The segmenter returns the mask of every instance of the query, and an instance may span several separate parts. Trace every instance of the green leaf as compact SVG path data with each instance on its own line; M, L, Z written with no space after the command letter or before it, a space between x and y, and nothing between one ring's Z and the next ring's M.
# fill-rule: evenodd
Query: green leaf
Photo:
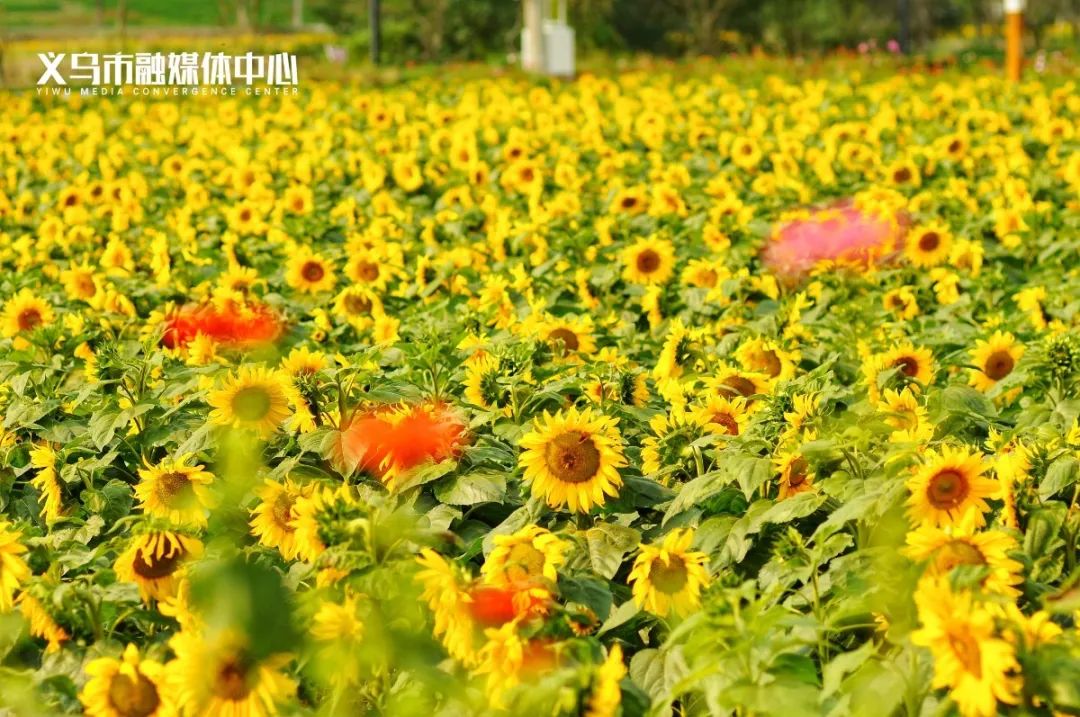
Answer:
M615 524L604 522L586 531L586 540L589 552L590 565L597 574L609 579L615 575L627 554L635 548L641 541L641 534L635 529Z
M1063 456L1054 461L1048 469L1045 476L1039 484L1038 489L1040 498L1045 501L1062 490L1076 483L1080 476L1080 463L1073 456Z
M836 692L845 677L860 667L875 653L877 649L873 642L867 642L853 651L840 653L825 666L823 672L822 698L827 698Z
M192 600L211 628L235 630L246 636L252 659L259 660L273 654L290 652L298 646L299 635L291 620L292 609L290 593L285 589L279 574L270 568L236 557L201 563L192 571L191 586Z
M670 519L686 510L695 506L705 499L722 491L725 486L730 482L729 474L721 471L711 471L695 478L682 485L666 511L663 520L663 524L667 523Z
M472 505L488 502L499 502L505 497L506 489L506 478L504 474L491 472L474 472L467 474L455 476L444 481L437 485L434 492L437 499L444 503L452 505Z
M111 443L117 428L123 421L121 413L116 411L97 411L91 417L88 426L88 434L97 449L101 450Z
M826 500L827 496L816 492L808 491L790 497L780 501L771 507L762 518L763 522L782 524L798 518L806 517L816 511Z
M586 606L594 612L601 621L606 620L610 615L613 599L610 589L606 580L588 576L564 577L559 579L559 588L562 598L567 601L581 604Z
M452 460L448 460L437 463L429 463L412 471L403 479L398 482L396 489L400 492L429 483L445 476L457 469L458 463Z

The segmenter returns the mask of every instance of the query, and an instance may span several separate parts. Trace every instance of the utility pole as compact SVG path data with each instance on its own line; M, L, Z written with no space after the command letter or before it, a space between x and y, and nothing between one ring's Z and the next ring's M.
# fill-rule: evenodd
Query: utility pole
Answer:
M1023 14L1025 7L1025 0L1004 0L1003 4L1005 23L1006 49L1006 56L1005 61L1007 78L1013 82L1017 82L1021 79L1023 59Z
M543 0L523 0L523 17L522 52L521 61L523 69L530 72L541 72L543 68L543 36L542 31L543 9Z
M370 54L371 62L376 65L379 64L380 58L381 43L380 22L380 0L369 0L369 22L370 44Z

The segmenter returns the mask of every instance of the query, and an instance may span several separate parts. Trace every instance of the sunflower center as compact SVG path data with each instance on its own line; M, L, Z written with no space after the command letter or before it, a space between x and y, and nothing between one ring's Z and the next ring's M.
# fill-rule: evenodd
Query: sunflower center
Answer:
M294 532L295 528L291 525L294 515L292 510L294 502L293 498L287 493L282 491L275 499L271 508L274 521L281 530L288 532Z
M986 376L995 381L1001 380L1010 374L1014 368L1015 362L1013 358L1007 351L999 350L991 354L986 361L984 367L984 372Z
M301 267L301 274L306 281L314 283L320 281L325 275L325 270L319 262L313 261L308 261Z
M192 486L187 474L178 471L174 471L163 474L159 478L156 485L156 490L158 498L161 502L167 505L171 504L179 498L185 498L189 496L191 491Z
M723 427L725 434L739 436L739 426L737 420L729 414L725 413L716 413L712 418L712 422L717 424Z
M978 643L973 636L965 632L950 632L948 639L949 646L957 659L964 667L966 671L977 677L982 677L981 653Z
M646 274L652 273L658 269L661 263L661 259L658 253L651 249L646 249L637 254L636 260L636 266L639 271Z
M221 663L215 676L214 683L214 692L220 698L231 701L240 701L245 699L251 691L249 683L250 667L240 657L230 657Z
M918 244L921 251L930 252L936 250L940 244L940 235L936 232L930 231L923 234L920 238Z
M621 207L624 209L632 209L637 203L637 199L632 196L626 196L621 201Z
M759 358L759 364L764 372L771 377L775 377L780 374L782 367L781 362L775 351L771 350L762 351Z
M649 574L650 581L658 590L668 595L675 594L681 591L688 581L688 571L684 560L681 556L671 555L667 564L657 559L653 564Z
M752 381L742 376L731 376L723 381L723 387L720 391L721 395L729 398L737 396L748 397L753 396L756 392L756 387Z
M239 217L242 222L247 222L251 220L252 216L252 211L245 209L240 212Z
M377 280L380 274L378 265L367 261L360 261L356 267L356 274L362 281L371 282Z
M969 486L966 477L958 471L951 469L946 469L934 475L929 481L926 492L928 500L933 507L940 510L951 510L960 505L969 493Z
M270 395L265 388L256 386L241 388L234 396L231 403L232 410L239 419L246 421L258 421L266 417L270 410L272 403Z
M899 169L894 173L893 178L895 182L900 183L905 183L911 180L912 175L908 168L904 167Z
M577 335L572 331L566 328L558 328L548 333L548 340L554 344L561 343L564 349L563 353L574 351L578 350L580 344Z
M802 485L806 482L808 475L808 464L806 460L800 456L791 463L789 470L788 484L792 487L798 487Z
M505 571L507 579L518 581L539 575L543 572L545 557L543 553L530 544L519 544L512 547L507 557Z
M704 287L711 288L715 287L718 281L719 277L716 271L711 269L707 269L699 273L698 278L698 282L699 286Z
M349 314L362 315L369 314L372 308L372 303L370 299L360 294L350 293L345 296L344 305Z
M917 375L919 370L919 364L916 358L908 356L904 356L897 359L893 365L898 368L906 377L913 377Z
M581 432L573 431L558 435L548 443L545 455L547 467L556 478L563 482L575 484L586 482L596 475L600 467L600 453L592 437Z
M979 549L965 540L955 539L949 541L940 548L937 557L937 566L939 570L947 573L956 567L964 565L977 566L987 565L985 557Z
M17 320L20 331L30 331L43 323L43 319L40 311L36 308L31 307L23 310L17 315Z
M123 673L118 673L114 675L109 685L108 696L109 703L120 717L145 717L153 713L160 704L160 699L155 685L141 673L137 672L135 680Z
M177 568L185 553L182 549L175 549L171 555L160 557L151 563L146 560L143 551L137 551L133 566L134 572L141 577L150 580L154 580L171 575Z

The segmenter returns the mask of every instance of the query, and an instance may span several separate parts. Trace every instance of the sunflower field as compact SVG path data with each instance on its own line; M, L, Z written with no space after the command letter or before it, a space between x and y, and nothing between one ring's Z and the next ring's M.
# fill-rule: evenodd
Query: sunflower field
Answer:
M1067 74L1052 72L1013 86L988 71L896 71L838 59L801 77L793 66L750 58L603 70L562 83L464 68L378 86L306 81L298 97L96 98L0 93L0 715L120 717L315 715L649 715L1080 715L1080 134L1080 95Z

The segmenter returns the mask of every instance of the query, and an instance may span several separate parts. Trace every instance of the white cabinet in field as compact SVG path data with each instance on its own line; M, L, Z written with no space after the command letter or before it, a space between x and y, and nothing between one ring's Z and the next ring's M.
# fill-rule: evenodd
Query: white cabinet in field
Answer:
M554 0L554 6L550 0L523 0L523 28L521 38L521 59L524 70L562 77L573 77L575 70L575 39L574 30L566 23L566 0Z

